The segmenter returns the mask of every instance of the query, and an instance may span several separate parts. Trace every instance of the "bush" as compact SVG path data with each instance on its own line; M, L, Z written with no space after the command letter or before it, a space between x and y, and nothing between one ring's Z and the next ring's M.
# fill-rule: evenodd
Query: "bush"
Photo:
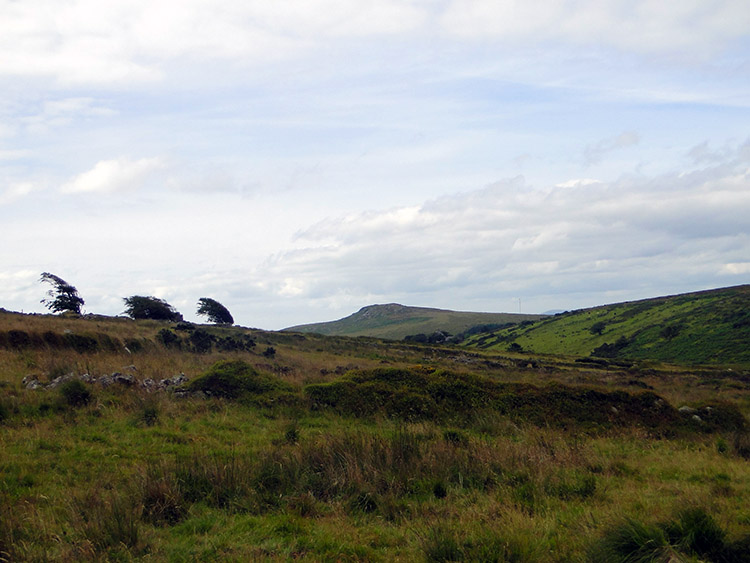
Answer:
M188 391L201 391L210 396L232 399L236 399L246 396L256 396L276 392L289 391L291 386L272 376L257 372L254 367L240 360L222 361L215 364L201 376L190 382L187 386Z
M60 390L66 404L73 407L83 406L89 404L92 398L92 394L86 385L78 379L74 379L61 385Z
M193 331L189 337L189 341L194 352L202 354L205 353L209 353L212 349L214 338L210 333L203 329L200 328Z
M181 339L176 333L169 329L163 327L157 334L157 340L163 345L167 348L171 348L178 349L181 347Z

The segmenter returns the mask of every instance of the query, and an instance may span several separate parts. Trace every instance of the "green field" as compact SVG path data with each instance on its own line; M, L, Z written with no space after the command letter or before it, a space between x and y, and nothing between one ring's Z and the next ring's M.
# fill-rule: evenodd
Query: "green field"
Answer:
M707 366L697 369L653 361L589 363L557 356L411 344L402 342L119 319L0 314L0 561L523 561L748 561L750 550L750 394L747 370ZM157 382L182 374L188 382L160 389Z
M504 325L539 319L544 316L523 314L462 312L420 307L410 307L394 304L368 306L345 318L335 321L302 325L284 329L288 331L339 336L367 336L395 340L400 340L407 336L419 334L429 335L437 331L443 331L452 335L457 335L475 326L493 324Z
M522 325L474 336L464 343L469 347L490 350L506 350L513 343L528 351L536 353L662 361L685 364L750 365L750 285L598 307L556 315L535 323Z

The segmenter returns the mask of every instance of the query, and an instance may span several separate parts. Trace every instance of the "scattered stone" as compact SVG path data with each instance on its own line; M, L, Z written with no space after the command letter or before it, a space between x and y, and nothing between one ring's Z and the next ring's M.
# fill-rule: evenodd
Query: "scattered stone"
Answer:
M44 389L44 385L38 380L36 376L25 376L22 381L22 385L27 389Z
M128 370L135 371L137 372L138 370L136 366L131 364L132 365L124 366L123 369Z
M112 376L115 383L117 383L128 386L133 386L138 382L132 374L127 374L113 373Z
M619 412L619 411L616 407L612 406L611 407L610 409L613 414L618 414Z
M150 378L145 378L145 379L141 381L140 386L148 391L153 391L157 389L158 389L158 385L156 381L154 379Z
M189 377L188 379L183 372L177 375L167 379L163 379L159 381L159 386L164 389L174 386L178 386L183 384L189 381Z
M50 381L45 388L52 389L56 388L65 383L74 379L77 379L73 372L57 377Z
M687 413L687 414L696 412L696 409L693 408L685 405L680 407L679 407L678 411L681 413Z
M702 422L702 420L698 415L694 415L690 418L693 418L691 419L698 422Z

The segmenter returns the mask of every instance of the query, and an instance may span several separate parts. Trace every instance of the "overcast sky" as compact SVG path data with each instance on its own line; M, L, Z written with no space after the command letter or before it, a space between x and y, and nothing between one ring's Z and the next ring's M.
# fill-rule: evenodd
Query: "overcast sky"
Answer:
M213 297L227 306L239 324L270 329L343 317L366 305L387 302L462 310L538 313L750 282L750 7L747 0L289 0L0 0L0 308L43 313L40 272L51 271L77 287L91 313L120 314L124 297L137 294L163 297L193 321L199 297Z

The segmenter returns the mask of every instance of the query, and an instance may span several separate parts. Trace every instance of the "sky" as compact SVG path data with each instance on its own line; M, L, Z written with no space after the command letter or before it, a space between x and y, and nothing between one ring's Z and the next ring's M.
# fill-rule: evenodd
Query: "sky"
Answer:
M540 313L750 283L750 8L746 0L286 0L282 2L247 0L0 0L0 308L45 313L40 273L51 272L77 287L88 313L121 315L127 295L152 295L166 300L194 322L198 298L211 297L223 303L242 326L272 329L341 318L371 304L390 303L470 311Z

